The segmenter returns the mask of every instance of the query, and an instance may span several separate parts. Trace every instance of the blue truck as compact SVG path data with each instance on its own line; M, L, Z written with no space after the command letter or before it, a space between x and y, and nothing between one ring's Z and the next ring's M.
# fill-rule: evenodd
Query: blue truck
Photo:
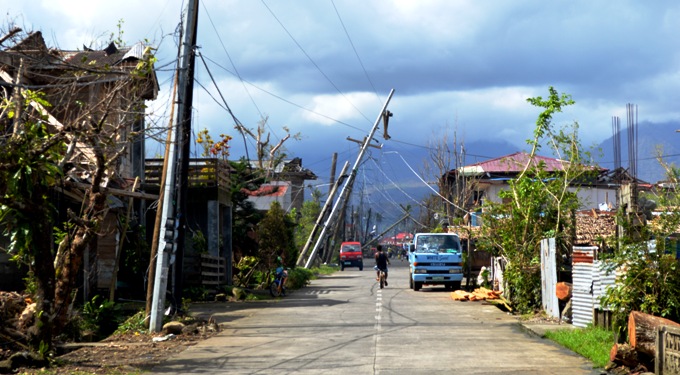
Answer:
M424 285L442 285L448 289L459 289L463 278L462 255L461 243L458 235L453 233L417 233L409 249L409 287L415 291L419 291Z

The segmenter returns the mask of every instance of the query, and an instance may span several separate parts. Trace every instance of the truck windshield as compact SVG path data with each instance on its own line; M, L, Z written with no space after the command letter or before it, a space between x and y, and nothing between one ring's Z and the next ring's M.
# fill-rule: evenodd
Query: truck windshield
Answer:
M439 252L448 253L460 253L460 244L456 237L448 235L424 235L417 238L417 247L416 251L421 252L428 252L435 253Z

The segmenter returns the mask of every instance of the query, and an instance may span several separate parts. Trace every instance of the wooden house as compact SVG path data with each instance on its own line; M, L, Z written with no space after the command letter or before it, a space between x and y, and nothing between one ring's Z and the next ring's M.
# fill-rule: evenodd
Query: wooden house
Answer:
M62 220L66 220L65 210L70 207L78 213L85 192L91 182L91 173L96 162L93 147L101 148L109 161L116 161L110 167L102 185L109 194L109 210L99 235L87 251L84 261L84 278L82 291L86 300L93 290L107 288L111 285L116 254L121 250L121 241L125 223L139 223L145 212L145 200L158 198L132 191L137 179L139 187L144 180L144 159L145 101L155 99L158 92L158 84L154 70L148 59L151 54L149 47L140 43L130 47L119 47L113 42L103 49L61 50L48 47L40 32L33 32L6 49L0 50L0 81L6 87L16 88L14 92L25 96L26 90L40 92L49 106L44 106L41 101L31 100L30 105L43 114L49 127L55 131L67 129L69 147L65 154L67 164L65 180L69 180L69 187L56 192L55 198ZM100 142L86 142L76 136L76 130L87 126L96 128ZM127 208L130 204L133 209L127 219Z
M230 194L231 168L227 161L215 158L190 159L188 174L187 212L184 256L183 261L182 284L184 288L199 287L214 289L218 286L231 284L232 276L232 207ZM162 177L163 159L146 159L146 179L144 189L149 193L158 194ZM155 210L146 216L146 228L154 228ZM151 233L147 233L148 244L152 242Z

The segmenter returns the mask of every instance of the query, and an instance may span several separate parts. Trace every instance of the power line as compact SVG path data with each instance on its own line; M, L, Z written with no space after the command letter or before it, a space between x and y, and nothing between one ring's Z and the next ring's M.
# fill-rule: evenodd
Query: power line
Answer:
M336 90L349 104L356 109L358 113L368 121L371 122L371 120L356 107L344 94L335 84L325 73L297 41L274 13L265 2L264 0L261 0L262 3L291 39L308 59L316 68L322 75Z
M206 8L204 3L202 3L207 15L211 25L230 63L233 68L236 75L244 88L245 93L246 92L258 113L260 114L260 118L265 118L259 107L245 84L243 79L239 72L224 43L221 37L217 31L217 29L210 15ZM274 135L278 139L276 140L280 139L268 123L265 123L266 125Z
M446 198L443 196L433 188L425 181L421 178L419 174L415 172L415 171L397 151L390 151L385 153L385 154L389 153L393 153L397 154L406 165L413 173L415 175L431 190L438 196L448 203L466 213L470 213L469 211L461 207L450 201Z
M303 106L293 102L278 95L256 85L255 84L244 79L243 82L245 82L249 85L275 98L308 112L324 118L334 122L365 133L365 130L360 128L344 122L333 118L318 112L314 111ZM208 57L205 57L205 59L227 72L235 76L237 76L236 74Z
M213 77L200 51L197 51L197 53L204 65L208 73L226 108L229 114L230 114L243 138L246 156L247 160L250 160L248 153L248 149L245 134L244 127L241 123L236 117L230 108Z
M331 0L331 4L332 4L336 14L348 40L361 67L377 98L381 100L376 88L371 80L365 67L355 47L344 23L333 0Z

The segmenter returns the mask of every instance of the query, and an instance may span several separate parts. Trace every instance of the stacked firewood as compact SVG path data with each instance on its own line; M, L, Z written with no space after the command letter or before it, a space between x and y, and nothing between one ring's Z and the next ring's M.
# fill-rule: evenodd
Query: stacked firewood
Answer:
M666 325L680 328L680 323L652 315L636 311L629 313L628 322L628 338L627 343L614 344L610 352L610 362L606 369L611 373L618 374L639 373L643 372L654 371L654 361L656 354L656 334L658 327Z

